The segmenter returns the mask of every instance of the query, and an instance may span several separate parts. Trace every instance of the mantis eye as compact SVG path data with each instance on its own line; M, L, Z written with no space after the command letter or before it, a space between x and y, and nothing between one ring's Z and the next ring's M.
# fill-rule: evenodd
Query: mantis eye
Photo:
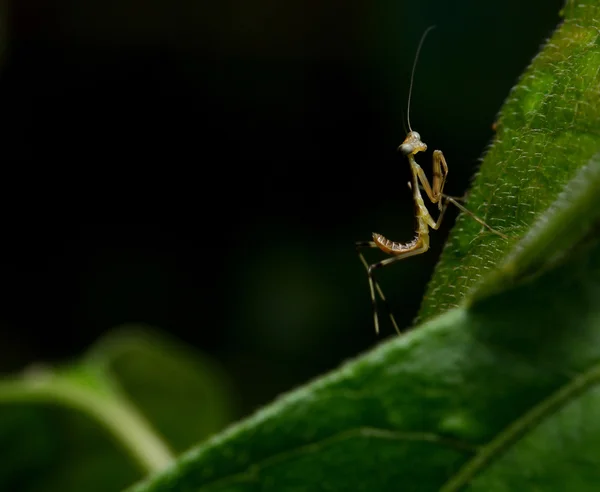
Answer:
M408 155L414 152L415 148L413 144L406 144L406 143L400 145L399 149L404 155Z

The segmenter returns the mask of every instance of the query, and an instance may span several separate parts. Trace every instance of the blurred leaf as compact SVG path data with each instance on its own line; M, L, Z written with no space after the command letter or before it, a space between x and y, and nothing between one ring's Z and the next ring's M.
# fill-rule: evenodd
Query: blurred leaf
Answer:
M180 450L222 428L233 417L227 381L214 365L188 348L154 331L140 327L128 327L116 331L98 342L80 362L54 371L47 368L32 368L20 377L0 379L0 490L39 491L94 491L119 490L147 473L126 451L127 439L137 439L149 462L166 463L161 455L151 455L150 450L157 443L142 440L145 435L135 434L135 428L145 425L145 418L138 414L131 402L135 403L168 441L172 440L174 450ZM131 430L128 437L119 434L119 424ZM121 423L111 427L111 418Z
M106 336L93 347L86 359L87 363L100 366L119 384L120 388L127 396L141 410L174 450L182 451L198 441L220 430L234 418L232 396L233 390L225 375L217 365L188 346L176 342L163 334L145 327L128 325Z
M512 239L507 242L489 233L468 216L462 213L451 233L424 298L419 315L419 320L425 320L459 304L469 290L493 269L514 244L516 239L522 237L539 214L548 208L579 167L600 149L600 87L600 47L598 33L600 26L600 8L596 0L582 2L566 2L564 22L525 72L511 93L499 115L496 135L470 191L467 206L491 226L505 232Z
M45 405L19 404L7 405L3 402L0 406L0 490L13 491L67 491L84 490L92 492L100 492L122 488L143 476L135 465L96 422L79 412Z

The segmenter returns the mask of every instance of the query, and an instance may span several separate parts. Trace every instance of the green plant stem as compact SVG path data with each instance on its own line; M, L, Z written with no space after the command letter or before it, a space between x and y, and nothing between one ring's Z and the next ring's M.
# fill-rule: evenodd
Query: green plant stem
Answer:
M129 402L115 394L101 393L60 377L49 376L36 378L0 380L0 403L53 403L78 410L92 417L110 432L145 472L152 473L162 470L173 461L172 453L139 412Z

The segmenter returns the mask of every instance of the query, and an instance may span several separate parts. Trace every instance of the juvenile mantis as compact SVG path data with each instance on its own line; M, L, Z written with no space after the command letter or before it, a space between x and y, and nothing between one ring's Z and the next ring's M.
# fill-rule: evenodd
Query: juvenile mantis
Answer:
M394 242L377 233L373 233L373 241L365 241L357 242L356 246L359 257L367 271L376 333L379 334L379 324L375 290L383 303L387 302L379 285L374 278L374 270L389 265L401 260L424 253L429 249L429 228L437 230L440 226L446 210L448 203L452 203L460 210L466 213L487 229L503 238L508 239L505 235L495 230L467 209L454 198L443 193L444 187L448 172L448 166L443 153L439 150L433 151L433 179L431 185L423 170L415 160L416 153L427 151L427 145L422 141L419 133L412 130L410 122L410 105L415 69L421 48L427 35L436 26L430 26L423 34L418 45L412 69L409 90L407 108L407 119L409 131L405 139L398 148L407 158L410 165L412 178L408 185L412 191L417 225L414 239L406 243ZM367 248L376 248L392 256L392 257L370 265L365 259L361 250ZM421 194L421 189L425 191L429 199L433 204L437 204L440 212L436 222L432 219ZM401 333L393 315L390 310L390 319L397 333Z

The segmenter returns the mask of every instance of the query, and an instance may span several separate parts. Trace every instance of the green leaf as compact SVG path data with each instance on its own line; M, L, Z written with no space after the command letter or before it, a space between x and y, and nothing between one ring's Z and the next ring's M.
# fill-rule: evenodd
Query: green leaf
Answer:
M243 422L185 454L167 470L133 487L130 492L194 491L391 490L557 490L595 491L600 480L600 389L600 243L597 232L600 222L600 209L595 202L600 190L599 71L600 2L584 1L565 5L566 19L512 93L500 116L497 140L486 157L468 205L494 227L510 235L509 243L487 233L466 216L459 221L423 306L424 324L280 399ZM475 285L466 302L455 305Z
M221 429L233 417L227 381L215 365L189 349L148 328L128 326L115 331L102 339L77 363L55 369L41 367L28 369L23 375L0 379L0 463L0 490L41 491L95 491L118 490L140 479L149 471L162 469L172 460L169 448L179 451Z
M600 224L600 211L591 197L600 190L600 155L583 168L566 189L570 199L558 201L535 227L541 238L556 229L555 220L575 219L582 213L589 217L586 233L572 236L568 254L537 273L472 301L468 307L457 308L347 364L340 369L276 401L272 405L187 454L165 472L133 488L132 492L192 491L385 490L459 490L470 484L475 490L572 490L566 485L577 482L577 490L596 490L600 475L600 425L597 418L600 405L600 241L594 231Z
M467 207L491 226L510 235L508 242L490 233L465 214L461 214L451 234L425 294L418 320L425 320L459 304L471 289L496 266L520 238L527 232L538 215L548 208L577 170L600 149L600 78L598 70L600 63L600 44L598 33L600 26L600 8L596 0L579 2L569 1L564 8L565 20L527 70L509 96L498 117L496 135L470 190Z

